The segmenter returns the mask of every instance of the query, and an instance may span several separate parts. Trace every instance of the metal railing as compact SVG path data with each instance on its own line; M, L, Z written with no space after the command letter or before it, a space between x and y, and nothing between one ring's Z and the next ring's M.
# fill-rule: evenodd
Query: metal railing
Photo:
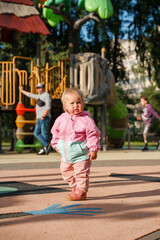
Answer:
M63 92L69 85L69 63L70 59L63 59L57 62L58 64L50 68L47 62L45 68L40 71L38 66L33 66L33 60L30 58L18 56L14 56L12 61L0 62L0 105L3 105L7 107L16 104L17 101L25 103L27 101L26 98L18 89L19 86L23 86L25 90L36 94L36 87L37 83L41 82L45 84L45 91L49 92L52 98L60 98ZM23 70L18 69L18 65L16 62L19 60L24 60L29 62L29 71L23 69ZM35 105L35 100L30 98L30 105ZM40 77L39 73L40 72Z
M0 66L1 78L0 76L1 82L1 103L2 105L6 105L8 108L8 105L14 105L15 103L15 87L14 89L15 81L13 67L13 62L0 62Z
M69 63L70 59L63 59L59 61L58 60L58 64L54 66L49 68L48 62L46 65L45 69L42 70L41 75L41 81L45 86L45 91L49 93L53 99L56 98L60 99L64 90L68 87L69 87Z

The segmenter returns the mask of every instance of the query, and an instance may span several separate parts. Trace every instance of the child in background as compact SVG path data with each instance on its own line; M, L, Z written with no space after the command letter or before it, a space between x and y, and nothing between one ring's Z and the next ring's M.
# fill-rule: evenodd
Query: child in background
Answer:
M70 88L65 90L63 94L61 99L65 113L61 114L56 120L51 130L53 137L51 141L51 146L62 156L61 163L61 167L60 167L63 179L68 182L70 187L72 188L72 192L67 196L68 199L73 201L82 200L86 200L86 197L89 186L89 177L90 171L91 161L97 158L97 152L100 148L100 134L98 129L95 123L87 111L83 111L84 105L83 95L81 91L75 88Z
M158 119L160 120L160 117L157 112L153 109L152 105L151 105L146 97L141 97L140 101L142 106L143 113L142 113L141 117L137 117L137 120L142 120L144 124L144 129L143 134L145 146L144 147L142 150L143 151L148 151L148 146L147 135L149 134L149 130L151 126L153 118L153 115ZM157 147L158 149L158 146Z

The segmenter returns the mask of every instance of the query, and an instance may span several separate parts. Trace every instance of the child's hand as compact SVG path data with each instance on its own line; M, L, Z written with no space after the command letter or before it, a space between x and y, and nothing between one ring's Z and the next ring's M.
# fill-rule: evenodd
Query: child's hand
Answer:
M141 120L142 119L139 115L139 117L137 117L137 120Z
M57 153L60 153L58 149L56 147L55 149Z
M88 152L90 153L86 156L90 156L90 160L93 160L97 158L97 152Z

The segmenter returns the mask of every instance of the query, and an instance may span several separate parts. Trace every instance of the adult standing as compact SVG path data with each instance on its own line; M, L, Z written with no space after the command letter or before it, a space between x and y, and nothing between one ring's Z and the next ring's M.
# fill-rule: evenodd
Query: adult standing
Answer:
M38 83L36 87L37 91L37 94L34 94L30 92L24 90L22 86L19 87L19 90L25 95L30 98L36 99L37 100L36 105L36 115L37 121L34 132L34 136L42 143L43 147L38 153L38 155L48 154L48 133L49 123L51 119L51 112L50 114L51 108L51 97L46 91L45 93L45 88L43 84L42 83Z

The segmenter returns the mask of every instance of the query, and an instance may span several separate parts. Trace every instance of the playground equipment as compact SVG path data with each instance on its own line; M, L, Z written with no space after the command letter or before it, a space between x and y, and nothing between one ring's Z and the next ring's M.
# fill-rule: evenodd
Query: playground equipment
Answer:
M110 0L94 0L94 3L93 0L79 0L78 5L80 7L83 9L84 9L90 12L97 12L100 18L105 19L110 18L108 17L112 16L113 12L113 8L112 4Z
M32 107L35 106L35 100L26 97L18 90L19 86L23 86L24 90L28 91L32 93L36 93L36 85L41 81L45 86L45 91L50 93L53 100L59 100L63 92L69 85L69 59L63 59L59 61L57 65L50 67L47 62L45 68L40 70L39 67L33 65L33 62L31 58L28 58L19 56L15 56L12 61L0 62L0 103L1 111L15 111L16 109L17 116L15 120L17 128L16 132L16 136L18 140L23 140L25 136L32 136L34 132L24 131L25 124L30 125L28 124L36 125L36 120L34 119L30 120L26 120L23 115L27 115L35 112L35 108ZM29 67L26 69L20 70L18 67L18 62L25 61ZM15 110L15 104L17 105ZM37 74L40 73L40 75Z
M30 58L18 56L14 56L16 57L13 57L13 61L7 62L9 61L4 62L0 62L1 77L0 77L2 93L1 96L1 104L7 107L6 108L10 107L8 106L13 106L15 105L17 101L18 91L17 92L18 86L22 86L30 87L31 91L35 91L35 84L36 84L41 81L40 80L38 73L38 69L37 67L33 65L33 60ZM30 63L30 68L26 70L21 70L17 68L16 67L17 63L16 65L17 60L22 61L20 60L25 60L25 61ZM19 97L19 102L22 102L22 95L20 92ZM32 100L31 105L34 105L34 102ZM28 72L30 72L30 76L28 76Z
M19 115L18 115L15 122L16 122L17 127L19 128L23 128L25 124L34 124L35 125L37 121L36 119L34 120L25 120L25 118L23 116Z
M77 87L82 90L85 98L85 104L91 106L101 106L101 146L104 151L108 147L119 147L119 148L123 146L126 129L128 121L128 112L125 106L122 102L118 101L115 90L115 82L113 74L107 67L106 59L97 54L93 53L84 53L80 54L75 54L71 55L71 60L70 83L72 87ZM107 123L107 109L108 111L108 124ZM106 130L106 125L108 126Z
M42 145L37 139L37 142L36 140L34 144L24 144L23 140L18 140L16 143L16 148L17 152L21 153L24 149L25 147L29 147L34 148L37 153L42 147Z
M42 144L38 140L33 144L24 144L23 140L24 138L24 136L29 136L29 135L33 136L33 132L25 132L23 128L25 124L33 124L35 125L37 121L36 119L32 120L25 120L24 116L23 116L25 112L31 113L34 112L35 114L35 108L25 108L23 104L24 103L19 102L16 107L16 109L15 109L18 116L17 117L15 122L17 127L16 134L16 138L18 139L16 143L16 148L17 152L21 153L25 147L31 147L35 149L35 151L39 151L42 147Z
M22 128L17 128L16 132L16 136L18 140L23 140L24 138L24 136L33 136L33 132L24 132L24 129Z
M102 52L102 58L100 55L93 53L75 54L71 55L71 59L62 59L57 65L50 67L46 64L45 68L40 71L40 77L37 73L37 67L33 66L33 62L30 58L14 57L12 62L0 62L0 67L2 67L2 78L0 75L0 81L2 88L0 88L0 93L1 106L5 106L8 109L11 104L15 110L13 103L19 102L16 107L17 116L16 121L17 128L16 135L17 139L23 141L25 135L32 136L34 132L24 131L24 126L29 124L36 125L36 119L26 120L23 115L30 114L35 112L35 100L22 96L21 92L17 91L18 87L23 85L25 90L30 92L35 93L36 89L36 85L40 80L45 86L45 90L50 93L53 101L57 100L55 108L59 105L61 96L64 90L70 86L74 86L80 88L84 93L86 105L94 107L94 113L99 105L101 109L101 145L104 150L108 147L118 148L123 146L125 134L127 129L128 115L126 108L117 98L115 90L115 82L113 74L107 67L107 63L104 54L104 48ZM16 65L16 59L20 60L22 59L30 62L30 74L28 77L28 72L25 70L19 70ZM20 142L20 149L26 147L25 143ZM54 117L52 114L52 119L56 119Z
M8 61L0 62L0 106L5 106L6 110L11 106L15 109L14 105L18 102L23 102L23 104L31 106L35 106L35 99L28 99L24 96L23 96L21 92L17 90L19 86L23 86L24 90L28 91L32 93L36 93L36 85L41 81L45 86L45 91L50 93L53 99L58 99L61 97L62 93L69 85L69 60L68 58L58 61L58 64L49 68L48 62L45 67L45 68L40 71L40 75L38 76L39 68L33 64L33 60L30 58L18 56L14 56L12 61ZM22 61L22 60L27 62L29 66L29 69L23 70L18 69L17 65L17 61Z
M100 18L105 19L109 18L113 13L113 8L112 4L110 0L94 0L94 3L93 0L79 0L78 3L78 7L80 7L80 8L90 12L97 12ZM57 26L59 23L59 22L64 20L62 16L58 14L54 14L51 8L45 8L50 6L57 7L61 4L63 3L63 10L67 10L66 9L69 11L71 7L71 0L47 0L44 2L43 15L46 19L47 19L49 24L53 27Z
M35 114L36 110L36 106L34 109L30 108L25 108L23 104L24 103L19 102L16 107L16 111L17 115L22 115L22 117L24 113L27 112L34 112Z

